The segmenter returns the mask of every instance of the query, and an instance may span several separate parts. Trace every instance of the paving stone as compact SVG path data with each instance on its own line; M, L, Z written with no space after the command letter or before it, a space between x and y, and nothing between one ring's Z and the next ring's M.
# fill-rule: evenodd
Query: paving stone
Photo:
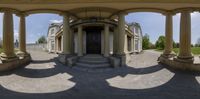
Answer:
M200 99L200 74L194 73L183 72L166 69L165 66L160 65L157 63L157 59L160 55L160 53L151 50L149 51L144 51L144 53L132 56L132 60L126 67L113 68L102 70L80 70L75 67L71 67L65 66L60 63L55 59L58 56L55 54L49 54L45 52L30 51L32 56L33 62L25 67L12 71L0 73L0 99L68 99L132 99Z

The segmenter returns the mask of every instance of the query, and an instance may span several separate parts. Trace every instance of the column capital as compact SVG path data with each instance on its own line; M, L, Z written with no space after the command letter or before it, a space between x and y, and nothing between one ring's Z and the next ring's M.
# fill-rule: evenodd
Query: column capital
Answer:
M177 9L178 12L183 13L191 13L195 11L195 9L193 8L180 8L182 9Z
M16 10L11 8L3 8L1 9L0 10L0 11L4 12L8 12L15 13L20 12Z
M108 24L104 24L105 27L110 27L110 25Z
M29 15L25 12L19 12L15 14L17 15L15 16L21 17L25 17Z
M64 11L62 11L62 13L61 11L59 15L62 16L70 17L70 14L68 12Z
M124 11L123 12L121 11L116 14L118 15L127 15L129 13Z
M162 15L167 16L172 16L176 14L176 12L171 11L167 11L164 13L162 13Z

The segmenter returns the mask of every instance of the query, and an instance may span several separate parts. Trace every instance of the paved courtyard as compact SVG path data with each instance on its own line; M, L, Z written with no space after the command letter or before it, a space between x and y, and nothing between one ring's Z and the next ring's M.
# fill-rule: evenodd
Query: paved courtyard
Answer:
M0 99L65 99L200 99L200 74L194 73L185 72L169 70L165 68L157 63L157 59L160 53L152 51L145 51L141 54L132 56L132 61L125 67L110 69L92 71L83 70L75 68L71 68L63 65L56 61L56 54L49 54L44 52L30 51L32 56L33 62L27 66L11 71L0 74Z

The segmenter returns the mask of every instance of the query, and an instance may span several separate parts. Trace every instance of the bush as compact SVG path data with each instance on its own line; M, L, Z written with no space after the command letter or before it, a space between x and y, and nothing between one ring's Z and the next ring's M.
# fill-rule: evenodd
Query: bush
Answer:
M41 36L38 40L37 43L41 44L42 43L47 43L46 38L45 36Z

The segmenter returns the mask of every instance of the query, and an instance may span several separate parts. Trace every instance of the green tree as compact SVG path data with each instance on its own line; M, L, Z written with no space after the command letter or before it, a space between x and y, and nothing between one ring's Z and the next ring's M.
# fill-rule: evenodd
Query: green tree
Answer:
M37 43L40 43L38 44L43 43L47 43L46 38L45 36L41 36L38 40Z
M200 37L199 39L198 37L197 42L195 45L196 47L200 47Z
M160 36L156 42L155 46L156 46L157 49L159 49L163 50L165 48L165 44L166 40L165 41L165 36Z
M150 43L149 39L149 35L147 34L146 33L143 37L142 42L142 46L144 50L147 49L149 49Z

